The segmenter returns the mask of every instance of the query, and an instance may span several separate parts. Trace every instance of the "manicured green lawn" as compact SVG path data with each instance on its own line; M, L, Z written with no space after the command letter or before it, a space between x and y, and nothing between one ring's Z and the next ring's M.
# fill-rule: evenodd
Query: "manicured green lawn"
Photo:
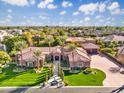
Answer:
M3 68L3 73L0 74L0 86L30 86L37 85L44 81L46 77L46 74L48 74L49 70L48 68L43 68L43 71L40 73L35 73L33 69L27 70L29 71L19 72L17 73L16 71L16 73L12 71L13 67L12 65L11 67L4 69Z
M65 71L64 81L70 86L102 86L103 84L103 80L104 80L106 76L105 73L97 69L94 69L96 73L97 74L85 74L82 72L81 72L77 74L72 74L67 71Z

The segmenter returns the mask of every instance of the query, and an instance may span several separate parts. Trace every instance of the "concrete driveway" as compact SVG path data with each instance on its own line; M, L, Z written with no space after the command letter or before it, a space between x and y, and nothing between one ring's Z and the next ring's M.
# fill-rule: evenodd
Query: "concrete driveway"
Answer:
M120 74L119 72L114 72L111 70L109 69L118 68L120 67L118 65L114 63L115 62L109 59L109 58L104 55L92 55L91 58L92 58L91 65L92 68L96 68L100 69L106 73L106 78L103 83L105 87L106 86L117 86L115 87L124 85L124 74Z

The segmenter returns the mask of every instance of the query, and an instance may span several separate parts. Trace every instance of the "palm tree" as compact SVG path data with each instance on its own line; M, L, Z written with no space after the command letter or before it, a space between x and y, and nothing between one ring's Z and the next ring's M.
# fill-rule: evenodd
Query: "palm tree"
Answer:
M26 46L26 42L24 41L20 41L15 43L15 48L20 51L21 55L21 63L23 63L22 60L23 60L22 53L22 48L23 50Z
M34 52L34 57L36 58L37 62L37 67L39 70L39 63L42 53L43 52L39 49L36 49Z
M32 46L32 34L29 32L24 32L24 36L25 36L28 42L29 46Z
M40 35L35 35L35 37L34 35L32 39L35 41L36 41L36 46L38 46L40 42L41 38Z
M75 50L77 46L73 43L69 43L71 44L68 44L69 48L71 50L72 56L72 60L74 64L75 59L74 58L74 50Z
M48 43L49 49L49 54L51 52L51 48L50 48L52 43L53 43L54 40L52 36L47 36L45 40L46 43Z
M60 44L62 47L62 53L61 53L63 57L64 52L64 48L66 39L66 36L61 36L60 39L61 40L61 44Z

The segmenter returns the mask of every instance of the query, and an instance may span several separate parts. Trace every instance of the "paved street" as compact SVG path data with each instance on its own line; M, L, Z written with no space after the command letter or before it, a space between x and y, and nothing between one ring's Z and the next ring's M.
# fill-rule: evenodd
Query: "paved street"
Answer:
M24 88L0 88L0 93L110 93L113 89L117 89L116 88L110 87L71 87L57 88L53 88L41 89L37 87L33 88L35 87L31 88L32 87L26 87ZM124 91L123 91L119 93L124 93Z
M103 83L104 83L104 86L120 86L124 84L124 74L120 74L119 72L115 73L109 70L112 68L118 68L118 66L113 62L105 56L103 55L94 55L90 57L92 58L92 59L91 66L91 67L100 69L106 73L106 78Z

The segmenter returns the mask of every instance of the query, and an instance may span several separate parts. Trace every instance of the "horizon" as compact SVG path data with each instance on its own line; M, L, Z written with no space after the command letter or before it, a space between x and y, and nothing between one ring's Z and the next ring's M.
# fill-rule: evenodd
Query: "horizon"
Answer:
M124 15L124 10L123 1L121 0L77 0L76 4L75 1L76 0L20 0L0 0L0 27L3 26L27 26L25 27L32 26L51 26L77 27L89 27L96 26L94 27L115 26L120 27L124 26L124 18L123 13Z

